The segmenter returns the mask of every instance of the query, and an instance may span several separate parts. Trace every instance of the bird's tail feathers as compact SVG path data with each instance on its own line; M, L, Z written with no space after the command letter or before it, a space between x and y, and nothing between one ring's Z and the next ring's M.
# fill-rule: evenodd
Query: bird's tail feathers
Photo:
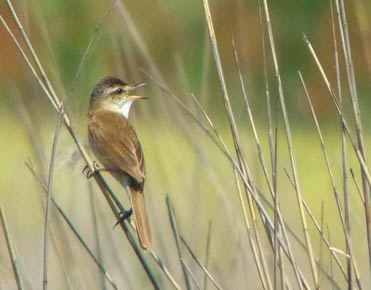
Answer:
M137 232L140 243L143 249L148 249L152 247L152 237L147 213L145 204L145 200L143 192L139 189L131 187L133 188L130 188L131 198L132 205L136 222Z

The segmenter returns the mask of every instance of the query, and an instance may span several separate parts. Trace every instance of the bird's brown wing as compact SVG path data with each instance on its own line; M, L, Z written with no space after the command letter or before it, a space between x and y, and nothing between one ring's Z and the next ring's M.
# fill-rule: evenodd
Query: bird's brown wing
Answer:
M126 118L118 113L105 110L94 112L94 116L91 117L89 121L89 138L96 150L98 151L100 160L106 167L106 164L111 164L130 175L137 183L143 186L145 174L144 158L140 143L134 130Z

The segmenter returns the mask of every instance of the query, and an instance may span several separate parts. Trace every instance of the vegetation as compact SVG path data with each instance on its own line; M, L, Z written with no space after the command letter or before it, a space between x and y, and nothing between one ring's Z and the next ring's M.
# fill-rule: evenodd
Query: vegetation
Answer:
M367 161L367 150L370 139L366 104L370 88L370 51L369 4L359 0L347 7L343 0L306 2L293 4L289 1L178 1L113 1L36 1L14 3L4 0L0 7L2 50L0 58L3 63L1 89L4 98L0 126L2 158L0 190L0 288L9 289L152 289L367 289L371 282L371 219L370 192L371 178ZM150 99L135 105L133 120L144 150L148 175L145 188L154 236L154 249L143 253L136 240L135 229L129 220L112 230L120 211L130 205L119 185L105 173L87 179L81 171L86 165L92 168L93 158L86 143L86 113L90 90L99 79L106 75L116 75L133 82L145 81L150 85L142 91Z

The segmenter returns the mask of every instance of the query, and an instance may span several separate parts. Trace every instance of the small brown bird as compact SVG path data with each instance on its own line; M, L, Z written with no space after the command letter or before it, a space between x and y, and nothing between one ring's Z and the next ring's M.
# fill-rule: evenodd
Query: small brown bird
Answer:
M145 205L145 200L143 191L145 180L145 171L144 158L140 143L135 131L128 121L129 113L133 101L146 98L140 96L132 95L133 90L143 85L143 83L130 85L115 77L106 77L99 82L94 88L91 95L89 111L88 134L90 146L92 150L104 167L97 170L109 171L123 186L129 194L130 199L134 213L138 237L143 250L152 247L152 240L148 217Z

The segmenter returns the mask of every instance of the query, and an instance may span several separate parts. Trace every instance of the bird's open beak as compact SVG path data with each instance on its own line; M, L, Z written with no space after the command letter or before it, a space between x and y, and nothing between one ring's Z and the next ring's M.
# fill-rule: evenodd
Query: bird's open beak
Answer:
M147 97L134 95L129 96L129 98L133 100L147 99Z
M147 85L147 83L137 83L139 84L134 84L133 87L133 89L137 89L137 88Z
M130 90L131 91L132 91L140 87L147 85L146 83L137 83L139 84L134 84ZM134 100L144 99L147 99L147 97L141 96L132 95L128 97L131 99Z

